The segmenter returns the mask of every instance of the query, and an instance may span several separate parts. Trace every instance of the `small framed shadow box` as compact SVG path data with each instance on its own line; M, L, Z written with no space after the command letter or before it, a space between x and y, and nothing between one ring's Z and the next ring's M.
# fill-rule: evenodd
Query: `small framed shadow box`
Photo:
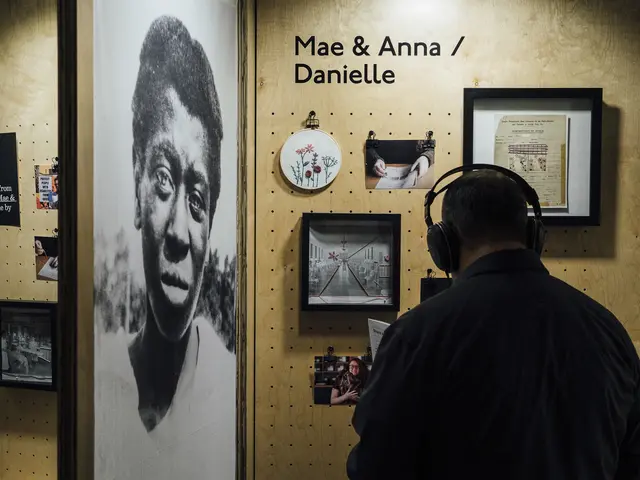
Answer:
M323 311L400 311L400 246L401 214L307 213L302 216L301 249L301 311Z
M55 330L57 311L57 306L56 302L0 301L0 321L1 365L0 386L7 387L47 390L56 390L56 373Z

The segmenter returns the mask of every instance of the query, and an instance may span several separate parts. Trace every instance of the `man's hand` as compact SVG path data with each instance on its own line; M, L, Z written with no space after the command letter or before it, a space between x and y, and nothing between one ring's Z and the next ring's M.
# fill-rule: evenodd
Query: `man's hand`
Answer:
M379 159L375 162L373 170L375 174L380 177L384 177L385 175L386 165L384 161L385 160Z
M421 155L413 164L409 172L417 171L417 178L423 177L427 172L429 168L429 160L425 155Z

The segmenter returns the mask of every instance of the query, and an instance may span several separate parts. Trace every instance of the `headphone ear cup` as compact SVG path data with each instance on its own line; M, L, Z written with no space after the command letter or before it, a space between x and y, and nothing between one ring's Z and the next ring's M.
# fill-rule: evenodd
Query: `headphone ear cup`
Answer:
M536 244L535 237L536 233L535 230L536 226L535 223L535 219L531 217L527 218L526 245L527 249L535 250Z
M546 237L546 230L542 222L538 219L534 217L529 217L527 225L527 248L528 248L534 251L539 255L541 255L543 250Z
M459 261L459 244L456 234L446 225L442 221L428 227L427 234L427 246L433 261L437 268L448 273L457 269Z

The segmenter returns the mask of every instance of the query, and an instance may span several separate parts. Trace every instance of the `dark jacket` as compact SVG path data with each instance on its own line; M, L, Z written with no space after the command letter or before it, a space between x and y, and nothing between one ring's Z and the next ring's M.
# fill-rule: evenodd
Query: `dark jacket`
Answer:
M640 443L639 358L628 335L618 320L605 308L581 292L550 275L534 252L526 250L510 250L490 254L476 261L445 291L410 310L385 331L366 388L354 412L353 425L361 440L349 456L347 469L350 480L474 479L511 480L613 480L640 479Z

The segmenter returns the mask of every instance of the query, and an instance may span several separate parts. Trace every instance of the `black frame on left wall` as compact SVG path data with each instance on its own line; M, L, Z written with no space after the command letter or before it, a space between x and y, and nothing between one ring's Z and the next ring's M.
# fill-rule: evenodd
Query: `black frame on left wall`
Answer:
M57 364L58 380L58 478L66 480L77 480L77 323L78 319L77 308L77 205L77 159L77 106L77 0L58 0L58 129L59 179L61 190L59 201L59 263L57 344L58 348Z
M49 338L51 342L51 382L49 383L24 380L9 380L4 378L5 372L0 373L0 387L50 391L56 391L57 385L57 370L58 366L56 360L58 357L56 333L57 327L57 302L27 301L22 300L18 301L0 301L0 329L4 335L6 331L7 325L11 324L9 312L22 312L26 315L35 311L39 313L47 313L49 320ZM29 347L32 354L33 349ZM25 356L30 355L26 352Z

